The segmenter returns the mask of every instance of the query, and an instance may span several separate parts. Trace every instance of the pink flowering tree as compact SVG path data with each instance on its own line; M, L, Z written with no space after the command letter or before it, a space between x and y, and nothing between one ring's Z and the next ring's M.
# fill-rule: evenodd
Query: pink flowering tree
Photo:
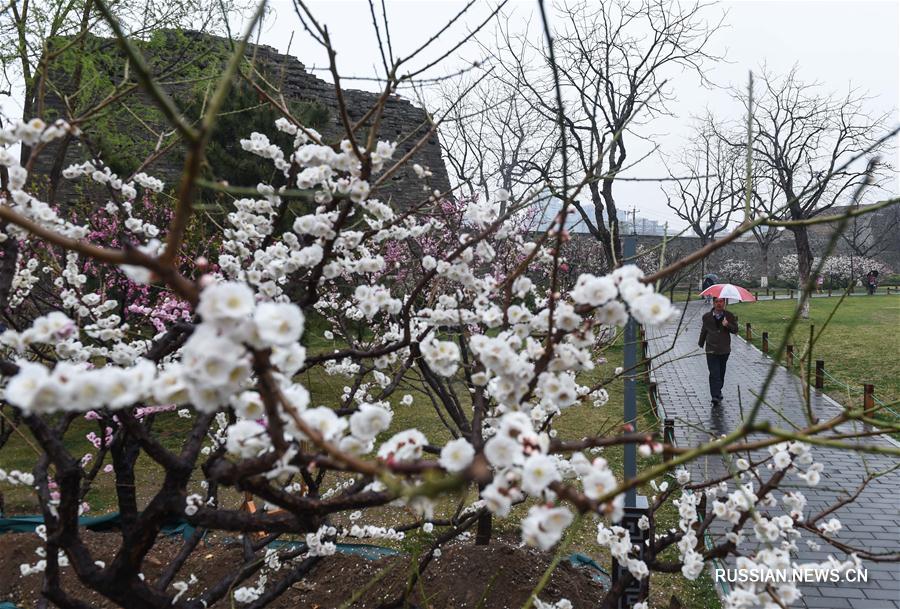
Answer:
M852 407L832 419L781 429L756 419L761 395L739 429L691 448L664 445L656 432L618 426L575 439L560 437L555 426L562 411L606 403L605 382L585 381L587 372L603 364L594 351L599 338L622 327L630 316L647 327L669 322L677 312L654 285L683 271L721 245L663 260L647 273L635 264L566 278L566 218L573 202L565 197L558 217L539 235L522 228L535 192L514 199L505 191L462 201L425 188L420 201L401 209L380 196L394 174L411 161L376 129L388 100L417 55L392 61L383 95L360 125L350 119L338 77L335 92L344 132L332 140L300 123L265 83L255 83L261 98L284 114L274 125L293 141L285 150L257 132L240 139L242 150L270 168L280 184L212 185L234 198L215 242L196 240L199 172L215 118L237 72L253 80L243 54L250 27L212 93L201 122L190 125L125 40L120 40L149 96L164 110L185 148L185 165L171 211L160 215L137 202L165 190L160 180L141 172L123 178L95 159L65 168L64 179L102 185L112 193L100 218L45 204L28 186L29 169L9 149L22 143L40 155L42 143L79 135L77 120L13 122L0 131L3 238L19 244L7 292L21 306L3 338L4 400L34 438L40 456L31 472L3 471L3 484L31 487L44 517L42 554L20 567L23 575L41 573L45 598L62 608L87 606L61 579L61 569L71 569L83 585L122 607L199 609L220 602L256 609L270 604L335 553L338 542L396 540L416 530L438 531L411 562L409 584L385 605L402 607L443 546L474 529L479 542L489 542L493 518L515 518L522 541L543 551L555 550L577 520L595 517L596 543L627 569L597 603L613 608L631 583L674 572L694 581L710 561L736 555L761 568L796 563L783 543L803 535L830 544L840 525L828 509L809 514L801 490L781 491L782 484L816 486L824 469L811 446L820 439L851 450L844 424L868 416ZM111 560L98 561L77 527L86 492L101 471L111 470L122 533ZM184 568L207 531L242 537L243 557L221 580L198 589ZM642 529L650 531L646 550L636 549L622 522L625 492L645 483L655 490ZM196 528L157 576L146 577L147 557L171 519L184 519ZM593 450L636 443L642 455L668 455L625 481ZM413 406L436 418L453 439L437 443L418 428L398 424L398 408ZM74 421L86 416L97 422L91 457L71 452L65 441ZM785 605L797 599L795 585L772 590L747 581L732 594ZM694 480L688 470L695 458L727 454L730 477ZM135 471L140 459L153 461L165 474L139 504ZM165 416L184 420L177 448L163 442L154 423ZM325 47L338 75L328 30L300 5L309 33ZM677 527L664 531L656 516L667 506L677 507ZM228 499L235 491L267 506L254 512ZM450 518L436 515L436 506L452 497L462 502ZM853 557L830 566L848 570L869 553L852 547ZM33 266L25 252L52 251L43 267ZM53 287L54 301L37 299L35 289L41 282ZM387 525L376 514L391 506L405 508ZM701 541L721 523L728 529L707 545ZM427 187L430 168L418 166L413 171ZM556 190L564 195L585 185L564 182ZM269 543L286 537L295 543L280 549ZM321 388L332 381L345 388L331 393ZM424 146L436 126L413 145ZM117 22L98 4L114 31ZM873 419L884 431L897 425ZM745 222L731 239L753 228Z

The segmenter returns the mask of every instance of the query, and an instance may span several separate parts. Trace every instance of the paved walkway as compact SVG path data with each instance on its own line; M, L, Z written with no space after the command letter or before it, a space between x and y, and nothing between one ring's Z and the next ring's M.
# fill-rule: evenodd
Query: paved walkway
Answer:
M669 325L648 332L649 352L654 358L654 374L665 416L676 419L676 442L681 446L691 446L732 430L741 422L741 410L746 411L754 400L754 393L759 391L772 361L742 339L733 338L731 355L728 361L723 406L714 410L710 404L705 357L697 345L701 315L708 309L700 302L690 302L687 306L681 328L676 320ZM876 553L900 552L900 472L896 471L872 482L855 502L840 509L835 514L844 525L836 540ZM900 563L866 561L864 565L868 570L868 583L807 584L801 587L804 598L794 606L810 609L900 609ZM815 447L815 459L825 465L821 483L811 488L790 475L790 485L800 482L799 488L809 500L805 515L813 515L848 492L854 492L868 472L885 470L898 462L895 458L878 455L862 455L846 451ZM759 417L783 428L791 427L783 418L804 426L806 419L799 379L780 366L766 395L769 406L763 405ZM812 551L800 540L797 559L804 562L826 560L829 553L842 560L845 554L823 542L818 551ZM703 459L694 465L694 477L722 476L726 472L720 456ZM816 391L813 400L814 411L823 420L837 413L840 407ZM811 533L804 532L803 539L815 539ZM878 438L865 441L883 443L888 440Z

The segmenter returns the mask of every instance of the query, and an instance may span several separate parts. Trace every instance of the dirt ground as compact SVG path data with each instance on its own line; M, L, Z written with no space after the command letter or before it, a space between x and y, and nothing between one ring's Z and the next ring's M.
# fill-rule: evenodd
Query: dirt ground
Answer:
M500 541L487 546L476 546L469 542L450 546L430 565L415 592L413 602L423 609L518 609L525 602L551 560L550 555ZM336 609L357 593L359 598L350 606L354 609L373 609L386 600L394 598L405 585L410 573L410 558L399 556L370 561L355 555L338 554L324 559L302 580L296 583L270 607L279 608ZM40 596L42 574L22 576L19 568L22 563L34 564L40 558L35 552L41 543L35 534L0 534L0 601L11 601L22 609L34 608ZM188 589L186 598L194 597L229 573L241 562L241 550L237 544L212 536L201 544L176 578L186 580L192 573L200 580ZM587 570L573 567L563 560L540 595L542 601L555 601L564 597L571 601L575 609L596 607L603 594L603 586L593 580ZM148 557L145 574L149 579L159 574L180 547L181 538L160 539ZM83 536L95 559L108 561L121 541L117 534L86 532ZM100 609L118 606L81 586L71 567L63 570L64 588L72 595ZM223 608L233 606L227 597L212 607ZM256 579L250 579L242 585L252 585ZM274 573L269 582L278 578Z

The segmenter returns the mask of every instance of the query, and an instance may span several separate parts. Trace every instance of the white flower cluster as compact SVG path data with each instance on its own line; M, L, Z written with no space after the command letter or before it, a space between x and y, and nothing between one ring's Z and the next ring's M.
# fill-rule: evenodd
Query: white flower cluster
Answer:
M397 531L393 528L368 525L361 526L357 525L352 525L348 532L345 528L342 535L361 539L365 538L370 539L380 539L396 541L402 541L405 537L405 533Z
M471 464L475 454L475 448L464 438L458 438L445 444L441 451L439 462L443 468L452 473L463 471Z
M333 539L337 533L337 529L332 526L322 526L314 533L309 533L305 536L305 540L307 548L306 556L328 556L333 555L336 551L336 546L334 542L325 538Z
M643 272L635 265L626 265L615 270L610 276L600 277L582 273L570 295L576 303L593 307L600 307L601 311L599 317L604 320L611 319L619 322L623 312L619 310L614 299L618 296L626 303L630 312L639 323L651 326L663 324L677 313L666 297L653 291L653 287L642 282Z
M429 339L421 342L419 346L423 357L430 368L439 375L449 377L456 373L460 357L460 350L457 344L451 341L441 341L430 337Z
M649 576L649 570L645 562L630 555L637 550L631 540L629 531L621 526L606 527L601 522L598 526L597 542L600 546L608 548L613 558L628 569L631 574L639 580Z
M572 523L573 515L567 507L550 507L543 505L537 505L530 508L528 514L521 523L522 535L523 540L530 545L536 546L545 551L550 549L558 542L566 528Z
M19 485L32 486L34 485L34 476L30 473L13 470L7 472L6 470L0 469L0 483L7 483L13 486Z
M398 314L403 303L399 300L391 297L389 290L381 286L373 286L359 285L354 292L354 298L360 311L366 319L371 319L380 311L384 311L390 314Z
M284 153L276 144L271 144L267 136L261 133L254 132L249 139L241 139L240 142L242 149L261 157L273 160L275 167L281 170L286 170L291 166L284 158Z
M248 383L252 373L247 345L260 349L272 348L272 361L288 379L304 363L306 351L297 343L303 331L303 315L295 305L283 303L256 303L254 294L245 284L219 283L204 289L197 309L203 318L183 347L181 361L169 363L161 371L149 360L141 360L134 366L124 368L110 365L93 369L88 363L60 362L51 370L42 364L19 360L20 371L11 378L5 390L6 400L28 412L53 412L59 410L86 411L102 407L123 408L142 400L163 404L192 404L197 410L211 412L228 404L229 398ZM20 335L4 334L3 342L25 344L30 342L58 340L71 334L75 328L73 322L59 312L36 319L33 326ZM285 393L292 396L301 395L304 391L286 382Z
M62 137L68 133L74 136L78 136L81 131L60 118L49 125L40 118L34 118L28 121L14 120L8 123L6 127L0 129L0 144L7 146L21 142L29 146L33 146L39 143L46 143ZM8 150L4 150L4 154L11 154ZM1 164L9 164L0 160Z
M12 201L6 200L6 204L10 206L13 210L43 227L47 228L73 239L84 239L88 233L88 228L70 223L62 219L50 205L36 198L24 190L28 177L28 171L19 165L12 155L7 154L0 156L0 163L8 165L7 171L9 178L8 184ZM29 234L16 226L9 226L6 230L24 240ZM10 236L3 232L3 241Z
M119 191L128 202L134 200L138 194L135 185L139 186L150 192L159 193L164 189L164 182L143 172L136 173L129 182L125 182L108 167L93 161L89 161L79 164L71 165L63 170L62 175L67 179L75 179L81 177L88 177L97 183L105 185L115 191ZM108 210L116 208L114 202Z
M33 564L23 563L19 565L21 577L24 577L41 573L45 571L47 566L47 562L46 558L47 554L44 546L40 546L35 549L35 553L40 559ZM70 564L68 557L63 550L59 549L57 555L57 565L60 567L66 567ZM46 525L41 524L35 528L35 533L42 541L47 542L47 532Z

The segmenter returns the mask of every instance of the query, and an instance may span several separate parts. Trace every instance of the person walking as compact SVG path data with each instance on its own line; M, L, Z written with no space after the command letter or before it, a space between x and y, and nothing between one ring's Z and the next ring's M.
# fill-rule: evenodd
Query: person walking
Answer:
M711 274L707 274L703 279L701 285L701 291L704 291L716 283ZM711 297L706 296L705 299L706 304L711 304Z
M712 309L703 315L699 342L699 346L705 349L709 378L710 393L713 406L720 406L723 399L722 392L726 370L727 361L730 354L731 334L736 334L739 330L737 316L726 310L727 298L714 298Z
M868 294L870 295L874 295L877 289L877 282L878 272L873 270L866 275Z

